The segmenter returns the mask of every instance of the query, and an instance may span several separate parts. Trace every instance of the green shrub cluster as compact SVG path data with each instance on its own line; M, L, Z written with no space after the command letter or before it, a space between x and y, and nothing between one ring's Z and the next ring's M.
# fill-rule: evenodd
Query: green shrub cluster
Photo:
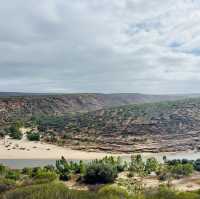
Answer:
M28 134L27 132L27 137L29 141L40 141L40 134L37 132L29 132Z
M13 124L11 124L11 126L9 128L5 129L6 132L11 138L20 140L21 139L23 135L20 129L22 127L22 123L21 122L17 122Z
M86 167L84 178L85 182L92 184L95 183L109 183L113 182L116 178L118 174L118 173L123 171L127 168L127 164L126 162L122 162L121 158L115 158L111 156L107 157L106 157L100 160L96 160L89 163Z
M64 184L54 183L50 183L42 185L27 186L29 187L18 188L12 191L8 191L1 195L1 199L199 199L200 197L200 193L198 192L177 192L173 190L163 187L160 188L155 190L146 190L144 193L140 194L136 194L132 195L122 188L115 186L110 185L108 186L102 187L99 191L95 192L85 191L71 190L67 188L66 188Z
M56 163L56 168L59 175L60 180L66 181L70 179L73 174L80 174L82 176L84 175L85 171L86 164L82 161L76 162L72 161L68 161L63 157L62 156L61 160L57 160Z

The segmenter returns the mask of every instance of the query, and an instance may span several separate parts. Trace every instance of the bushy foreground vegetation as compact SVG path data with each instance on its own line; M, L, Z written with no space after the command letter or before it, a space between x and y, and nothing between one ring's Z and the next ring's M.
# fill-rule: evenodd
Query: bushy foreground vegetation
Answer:
M154 158L148 158L145 162L140 155L132 155L130 162L124 161L119 157L111 157L113 156L106 157L100 160L95 160L87 162L79 161L68 161L63 157L59 160L56 161L56 166L48 165L42 168L38 167L32 168L25 168L21 170L16 170L0 165L0 180L4 181L5 180L16 182L20 182L20 184L30 184L50 182L57 180L64 181L68 181L74 176L78 176L78 181L89 184L100 184L113 183L118 176L118 174L125 171L128 173L128 177L143 177L154 174L160 180L165 181L174 178L180 178L186 176L188 176L194 172L194 170L199 171L200 160L193 161L185 160L174 160L168 161L166 159L164 163L160 163Z
M38 167L34 168L25 168L20 170L16 170L0 165L0 194L3 199L43 199L47 198L70 199L88 199L86 198L109 199L165 199L200 199L200 192L186 193L180 193L170 189L170 183L165 183L162 188L154 188L150 190L145 188L142 183L142 180L145 176L152 175L156 176L159 180L168 182L174 178L181 178L192 174L194 170L199 171L200 160L192 161L184 159L182 160L168 160L164 157L164 163L160 163L154 158L148 158L145 162L140 155L133 155L130 162L122 161L121 158L110 157L106 157L100 160L95 160L87 162L79 161L80 162L68 161L63 157L57 161L55 167L51 165L48 165L42 168ZM67 189L61 182L67 181L71 179L76 179L77 182L85 184L98 184L99 189L97 193L91 192L83 192ZM123 179L117 178L119 173L122 172L127 173L127 179Z
M87 191L83 191L71 190L65 187L65 185L57 183L50 183L48 184L41 185L37 185L21 188L17 188L16 190L7 192L6 193L1 195L1 199L199 199L200 197L200 192L178 192L162 187L156 190L146 190L146 192L138 194L130 194L125 190L124 189L117 186L106 186L102 188L99 189L96 193Z

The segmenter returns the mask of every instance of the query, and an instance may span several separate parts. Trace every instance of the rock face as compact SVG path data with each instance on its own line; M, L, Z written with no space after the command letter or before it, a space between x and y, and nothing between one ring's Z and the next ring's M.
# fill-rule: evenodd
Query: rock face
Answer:
M65 94L54 95L42 94L37 94L15 93L0 93L0 122L2 123L21 118L28 118L33 115L63 115L69 112L85 112L102 109L103 108L118 106L136 103L153 102L157 101L172 100L187 97L185 96L167 96L135 94Z
M54 131L59 139L63 139L66 145L71 145L76 148L88 150L102 150L122 152L134 152L143 151L147 152L170 151L174 151L192 149L190 150L198 149L200 145L200 99L189 99L191 100L186 100L171 102L149 103L138 105L131 105L105 109L95 111L77 115L70 119L66 119L64 128L59 128L58 132L56 127ZM62 136L60 133L62 130Z

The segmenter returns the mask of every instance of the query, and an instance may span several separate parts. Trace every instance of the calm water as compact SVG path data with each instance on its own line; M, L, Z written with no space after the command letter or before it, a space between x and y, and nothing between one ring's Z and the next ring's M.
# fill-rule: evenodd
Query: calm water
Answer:
M56 160L49 159L28 159L30 160L24 159L0 159L0 164L3 164L10 167L11 168L20 169L26 167L41 167L47 165L55 165ZM158 161L162 162L163 155L164 156L166 156L168 160L173 159L182 159L187 158L185 159L193 160L200 159L200 152L197 152L191 151L189 152L184 152L166 153L162 153L144 154L143 157L145 159L151 157L155 157ZM126 156L121 158L128 160L130 159L130 156ZM77 161L79 160L74 160Z
M44 159L46 160L38 159L29 159L31 160L23 159L0 159L0 164L2 164L7 166L11 168L17 169L21 169L25 167L40 167L48 165L55 165L56 160L52 160Z

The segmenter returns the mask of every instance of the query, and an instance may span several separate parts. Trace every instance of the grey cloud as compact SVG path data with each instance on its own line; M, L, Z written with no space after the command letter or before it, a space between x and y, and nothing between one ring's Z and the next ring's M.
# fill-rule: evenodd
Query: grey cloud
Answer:
M43 0L36 4L34 0L24 0L6 1L0 0L1 5L0 10L0 90L5 91L48 92L127 92L162 93L200 92L196 84L200 83L200 77L197 73L200 61L198 48L199 32L200 28L198 10L200 2L190 0L177 0L176 2L169 0L162 2L158 0L153 1L143 0L84 0ZM171 45L176 43L180 46Z

